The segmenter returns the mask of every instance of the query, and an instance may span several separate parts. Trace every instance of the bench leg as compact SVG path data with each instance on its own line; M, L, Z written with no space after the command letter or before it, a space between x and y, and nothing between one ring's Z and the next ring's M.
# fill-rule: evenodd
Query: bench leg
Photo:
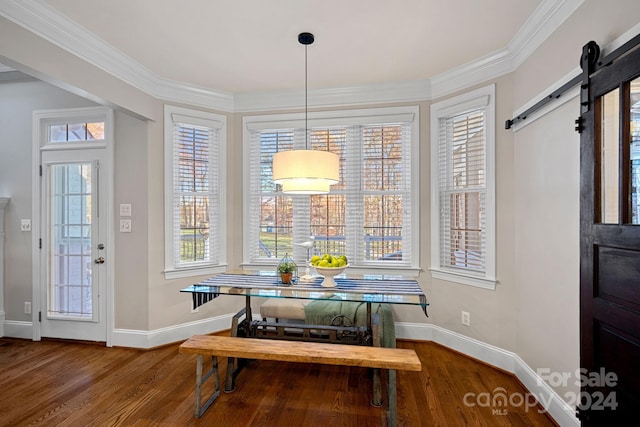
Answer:
M397 375L396 370L388 370L387 373L387 423L389 427L393 427L397 426L397 388L396 384L397 382L396 377Z
M203 375L203 355L197 355L196 374L195 405L194 412L195 418L200 418L217 397L220 395L220 383L219 381L217 357L212 356L212 368ZM202 402L202 386L210 376L213 376L215 389L211 396L207 400L203 405Z

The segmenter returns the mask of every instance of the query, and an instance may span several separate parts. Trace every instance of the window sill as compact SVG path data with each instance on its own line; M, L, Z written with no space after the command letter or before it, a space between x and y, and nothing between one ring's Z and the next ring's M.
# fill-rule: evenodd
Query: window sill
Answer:
M182 278L206 275L212 275L226 271L227 264L222 265L213 265L192 267L176 269L168 269L164 271L165 280Z
M454 282L470 286L491 290L495 290L497 282L498 281L479 276L475 276L466 274L462 274L459 272L449 271L440 269L430 268L432 278Z

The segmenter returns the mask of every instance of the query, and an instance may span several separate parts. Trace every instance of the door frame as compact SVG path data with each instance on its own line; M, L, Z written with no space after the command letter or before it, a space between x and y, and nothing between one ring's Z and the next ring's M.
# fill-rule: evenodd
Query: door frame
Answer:
M41 269L41 257L45 255L41 246L43 239L42 219L46 209L42 204L43 180L41 166L41 146L47 131L47 124L53 120L66 119L70 120L99 119L105 121L105 136L106 164L101 166L101 179L106 179L105 186L104 202L100 209L102 215L106 215L106 227L104 239L106 263L105 274L106 299L105 308L106 345L111 346L114 327L114 244L115 240L113 223L114 219L113 206L114 182L114 113L112 109L105 107L88 107L84 108L72 108L39 110L33 111L32 155L32 263L32 340L41 341L41 320L42 312L46 310L46 301L41 300L43 275L47 273Z

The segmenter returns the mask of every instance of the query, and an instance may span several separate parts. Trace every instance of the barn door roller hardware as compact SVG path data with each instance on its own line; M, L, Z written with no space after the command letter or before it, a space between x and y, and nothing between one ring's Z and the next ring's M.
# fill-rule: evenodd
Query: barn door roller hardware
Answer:
M559 98L565 93L580 83L580 92L581 113L589 112L589 81L591 77L601 69L610 65L617 59L640 45L640 33L627 42L604 57L600 60L600 48L596 42L591 41L584 45L581 56L580 61L582 72L525 111L513 118L505 121L505 129L510 129L516 124L527 119L533 113L554 100ZM580 130L580 123L578 119L576 130Z

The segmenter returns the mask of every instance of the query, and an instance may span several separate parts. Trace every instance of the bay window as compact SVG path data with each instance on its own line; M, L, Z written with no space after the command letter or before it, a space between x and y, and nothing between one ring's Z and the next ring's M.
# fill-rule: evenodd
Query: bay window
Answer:
M245 206L244 247L244 265L269 266L288 254L303 263L310 255L329 253L333 255L345 254L353 268L418 270L418 210L417 205L419 190L417 162L418 156L418 109L414 107L390 108L310 113L308 124L309 137L306 141L304 117L299 114L290 114L244 117ZM331 151L340 157L340 180L327 195L290 195L283 193L279 185L273 183L271 165L273 154L279 151L306 148ZM296 244L309 240L312 235L315 242L312 254Z

